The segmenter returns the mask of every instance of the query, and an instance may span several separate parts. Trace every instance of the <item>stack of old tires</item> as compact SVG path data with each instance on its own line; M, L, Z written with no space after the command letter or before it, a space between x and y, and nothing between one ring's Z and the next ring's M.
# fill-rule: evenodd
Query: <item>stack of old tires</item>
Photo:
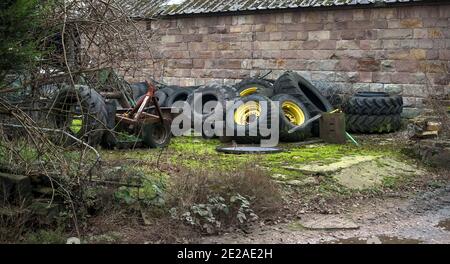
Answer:
M202 93L202 102L210 100L216 100L220 102L227 100L233 100L234 108L225 110L226 129L233 132L231 139L238 143L259 143L262 139L271 137L260 128L261 126L270 130L274 124L271 124L272 120L279 120L279 133L281 141L288 142L302 141L308 137L319 135L319 128L318 121L312 123L293 133L287 133L290 129L301 125L314 116L323 112L331 111L333 108L326 98L308 81L295 72L287 71L279 77L276 81L272 81L256 78L245 79L233 87L221 85L209 86L197 89L189 98L193 98L196 93ZM199 113L194 111L192 115L202 115L202 118L196 118L204 121L213 113ZM276 119L271 118L273 114L270 105L279 107L277 113L280 117ZM192 103L192 99L187 101ZM278 102L278 104L273 104L273 102ZM205 134L206 130L201 132Z
M185 128L200 128L203 137L208 138L216 137L218 128L214 127L216 119L225 120L225 125L221 130L233 133L224 135L237 143L258 143L263 139L270 138L272 129L278 129L281 142L292 142L301 141L312 136L319 136L319 120L304 125L308 120L324 112L330 112L334 108L330 103L313 84L294 71L286 71L275 81L258 78L248 78L232 86L213 83L207 85L186 87L176 86L159 85L155 94L161 107L173 107L178 102L184 102L190 105L192 111L185 113L190 124ZM108 102L96 91L86 86L79 85L74 88L67 88L61 89L54 98L55 117L56 127L65 129L75 136L93 145L100 144L110 148L117 143L114 135L117 104ZM357 133L384 133L398 131L401 126L401 115L403 108L403 101L401 96L378 92L359 92L343 103L342 109L346 116L347 131ZM134 99L138 101L148 91L145 83L131 84ZM149 141L148 146L157 147L165 145ZM292 128L302 126L293 133L288 133ZM271 118L278 113L279 119ZM275 112L273 106L279 107ZM272 120L278 120L276 125ZM229 101L233 107L229 107Z
M347 130L351 132L362 133L387 133L399 130L401 126L401 115L403 108L403 98L399 95L389 95L388 93L380 92L358 92L348 100L343 106L343 110L346 115L346 122Z
M195 132L200 132L204 138L212 138L216 137L215 128L214 126L216 119L223 120L225 117L225 111L227 102L234 100L237 96L237 92L235 88L227 85L223 85L216 83L211 83L198 88L186 99L191 108L190 118L191 124L195 129L200 128L201 130ZM205 125L206 122L209 125Z

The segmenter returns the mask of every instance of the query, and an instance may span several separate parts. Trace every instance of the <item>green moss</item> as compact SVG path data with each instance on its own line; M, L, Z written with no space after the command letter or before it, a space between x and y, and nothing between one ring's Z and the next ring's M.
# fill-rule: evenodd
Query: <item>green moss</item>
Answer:
M355 192L351 190L339 184L338 184L336 180L330 177L325 177L320 183L317 190L322 196L327 197L332 197L338 194L342 196L349 196L351 195Z
M280 153L261 155L256 154L234 155L216 152L216 147L222 144L217 140L207 140L197 137L178 137L173 139L167 150L144 149L121 151L106 151L103 158L110 161L118 159L131 163L123 168L128 174L143 175L152 183L161 182L160 186L164 187L170 180L171 168L163 174L155 165L159 158L159 164L165 164L164 167L174 168L178 171L188 171L209 170L215 172L241 170L247 168L261 168L277 181L302 180L312 176L300 172L283 168L282 167L303 164L329 164L337 161L344 157L359 155L372 156L383 156L400 160L410 160L404 154L400 153L400 147L393 145L378 145L374 143L364 143L361 148L350 144L344 145L322 144L299 146L292 144L283 144L279 146L286 151ZM334 178L325 176L320 178L319 183L295 188L299 188L307 195L314 197L318 194L324 197L349 197L359 191L349 189L341 185ZM156 196L151 187L146 190L138 190L147 198ZM381 167L386 165L376 162ZM388 186L391 179L386 179ZM137 197L136 193L130 195Z
M384 187L392 188L396 186L400 180L400 178L398 177L384 176L386 177L383 177L382 183Z

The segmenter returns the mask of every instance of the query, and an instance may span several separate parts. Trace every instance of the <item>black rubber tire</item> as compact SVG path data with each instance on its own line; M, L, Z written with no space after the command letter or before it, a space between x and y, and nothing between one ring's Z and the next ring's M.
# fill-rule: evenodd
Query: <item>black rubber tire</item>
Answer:
M287 71L279 77L274 84L275 94L288 94L293 96L299 99L300 101L306 108L311 117L311 118L323 112L329 112L333 110L332 106L324 96L308 81L296 73L291 71ZM319 121L312 122L312 134L315 136L319 136Z
M142 96L146 93L148 89L146 83L144 82L140 82L138 83L134 83L130 85L130 86L132 90L133 95L133 99L136 100Z
M352 97L344 104L343 109L344 113L350 114L365 115L390 115L401 114L403 110L403 101L402 97L398 95L394 95L390 96L389 94L381 92L359 92Z
M151 124L146 124L142 126L142 139L145 146L152 148L163 148L169 145L171 140L172 135L171 130L171 126L169 121L165 120L164 123L159 122Z
M276 80L275 85L275 90L276 94L285 93L285 94L298 95L300 96L300 100L305 104L303 96L320 111L323 112L328 112L333 110L332 106L329 102L320 92L317 88L307 80L301 76L297 73L292 71L287 71Z
M193 91L201 87L202 86L186 86L182 87L184 86L178 86L182 89L188 89Z
M234 86L241 97L246 95L241 95L241 91L242 92L247 89L255 87L256 88L256 92L255 93L263 95L269 97L269 98L273 96L274 94L273 84L267 81L262 79L253 78L249 78L243 80L235 85Z
M330 103L333 107L335 109L342 109L342 106L344 102L344 96L342 91L340 91L340 86L335 84L331 82L324 81L318 80L320 81L311 81L312 85L314 85L320 92Z
M107 130L105 130L101 143L102 147L109 149L113 149L117 144L118 140L117 141L116 133L114 132L116 124L115 118L116 116L117 107L115 103L116 102L107 102L106 104L107 116L107 123L106 121Z
M170 107L176 102L182 101L186 101L189 95L192 94L193 91L189 89L177 89L179 90L175 90L175 92L168 96L167 101L166 99L165 103L161 106Z
M178 90L179 87L175 86L169 86L165 87L161 89L159 89L159 91L164 92L168 97L173 94L176 90Z
M298 99L291 95L283 94L278 94L270 99L275 102L279 102L279 112L280 118L279 116L280 121L279 126L280 140L284 142L295 142L302 141L306 139L311 136L311 129L312 129L311 125L305 126L304 128L293 133L288 133L289 130L295 127L295 125L289 121L283 113L282 104L287 101L290 101L296 104L303 112L305 117L305 121L311 118L305 105Z
M215 101L222 106L224 110L222 115L225 115L226 102L233 100L237 97L237 92L234 87L213 83L208 85L202 86L197 89L192 93L188 96L187 102L190 106L192 111L191 114L192 125L195 127L195 122L200 121L202 126L207 119L213 121L210 117L211 117L217 113L214 110L207 113L203 113L203 108L206 102ZM202 134L203 138L211 138L215 137L209 133L205 134L204 131L196 131ZM198 107L197 104L200 98L202 102L201 111L202 112L196 111Z
M346 114L346 129L351 132L362 133L384 133L395 132L401 128L401 118L400 114L390 115L356 115Z
M167 102L168 95L164 92L160 90L159 90L155 92L155 96L157 99L160 106L165 104L166 100Z
M261 139L266 138L261 135L261 131L259 129L260 123L267 122L267 127L271 129L271 108L268 103L268 107L267 111L262 111L260 116L250 124L257 126L256 136L250 136L251 125L248 124L244 125L237 124L234 119L234 114L236 109L232 108L227 110L226 121L226 126L235 133L230 137L237 143L242 144L256 144L260 143ZM235 104L240 103L245 103L253 101L258 102L266 102L271 103L271 101L268 97L258 94L253 94L248 96L240 98L235 98ZM245 135L241 136L237 134L239 130L245 131Z
M76 137L86 142L91 146L95 146L101 143L104 133L107 128L107 124L108 114L104 98L97 92L95 90L83 85L76 85L75 89L69 88L62 89L55 97L53 103L53 113L55 117L55 124L57 128L64 130L72 134ZM83 115L82 118L82 126L77 133L72 132L69 125L70 113L72 107L81 107ZM75 140L68 138L65 141L65 143L73 144Z

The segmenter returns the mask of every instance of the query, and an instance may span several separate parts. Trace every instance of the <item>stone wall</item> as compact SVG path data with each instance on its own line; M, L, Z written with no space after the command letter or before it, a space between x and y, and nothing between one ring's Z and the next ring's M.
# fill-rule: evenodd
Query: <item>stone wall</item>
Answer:
M407 107L421 107L424 99L431 92L435 94L449 94L450 42L450 4L434 6L406 6L394 8L303 10L269 14L261 13L246 15L231 15L176 18L138 22L149 33L156 33L150 40L153 51L142 51L143 69L126 77L132 81L140 81L152 75L171 84L188 85L200 85L212 80L231 83L243 78L272 70L271 78L276 78L284 70L295 70L310 80L329 84L343 93L360 90L383 91L403 94ZM429 81L431 89L425 87Z

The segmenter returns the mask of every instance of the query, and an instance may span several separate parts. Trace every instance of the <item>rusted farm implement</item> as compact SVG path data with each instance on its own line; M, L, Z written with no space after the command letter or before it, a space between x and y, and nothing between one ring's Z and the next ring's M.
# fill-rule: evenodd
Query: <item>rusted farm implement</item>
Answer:
M50 126L67 132L93 146L100 144L111 149L121 142L137 143L152 148L164 147L169 144L172 136L171 129L171 123L178 113L171 107L161 107L155 94L158 89L152 82L145 81L146 93L137 99L133 99L133 93L130 84L120 79L115 79L103 85L97 85L98 80L80 82L87 85L75 85L75 87L60 86L54 85L54 96L48 96L47 105L53 118L49 118ZM66 143L72 144L73 140L67 139Z
M172 136L171 129L171 124L173 119L177 114L172 107L161 107L155 95L157 89L153 83L146 81L146 84L148 88L147 93L139 99L134 107L130 107L128 104L122 105L122 109L116 110L115 119L117 125L123 130L133 133L137 128L141 128L142 138L145 145L154 148L163 147L170 143L170 140ZM121 100L118 102L123 102L126 100Z
M132 107L121 92L107 93L100 93L106 99L116 99L122 108L113 110L114 126L109 126L110 129L127 132L131 134L139 134L145 146L156 148L167 146L170 142L172 136L171 129L171 124L174 117L178 114L176 110L171 107L161 107L155 95L157 89L152 82L145 81L147 88L147 92L139 98L134 106Z

